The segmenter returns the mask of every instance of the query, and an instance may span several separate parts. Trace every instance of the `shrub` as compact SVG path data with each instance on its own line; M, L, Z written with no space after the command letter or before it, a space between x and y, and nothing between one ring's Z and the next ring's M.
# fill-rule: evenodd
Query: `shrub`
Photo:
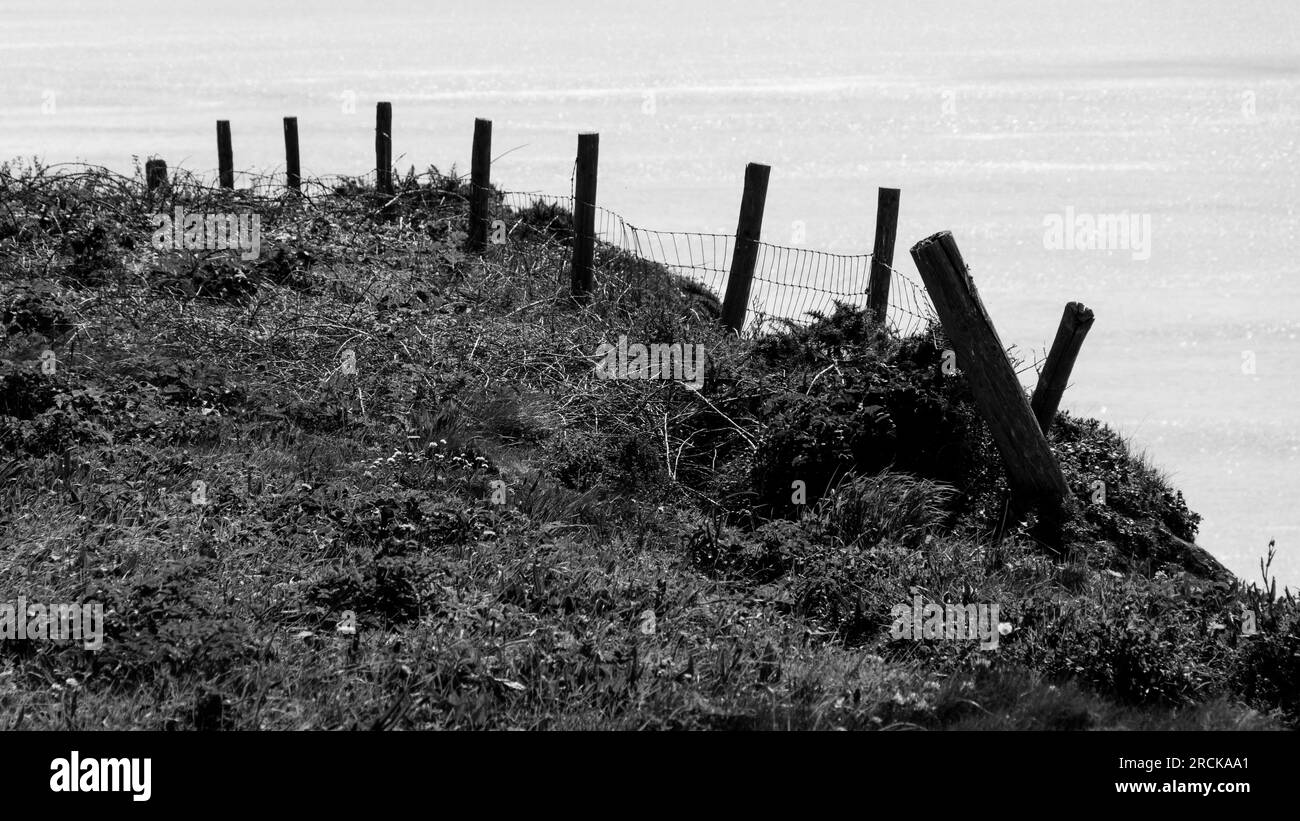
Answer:
M951 497L955 509L973 510L983 495L995 489L1002 476L995 450L975 410L964 380L941 375L941 348L924 336L899 340L871 320L864 310L840 305L835 313L804 328L757 341L754 352L756 364L773 371L790 373L786 389L766 400L756 415L768 422L753 465L752 483L762 503L777 514L788 509L789 489L792 481L804 480L812 504L847 473L874 473L888 469L960 487L963 492Z
M102 224L92 221L74 227L63 235L64 250L71 257L66 272L74 282L83 285L98 283L102 278L102 274L115 266L117 262L116 249L113 248L115 238L111 231Z
M1224 685L1230 649L1210 627L1213 613L1226 618L1230 597L1227 586L1206 584L1189 576L1169 578L1162 575L1151 580L1134 578L1101 585L1098 600L1086 599L1062 618L1050 619L1027 632L1014 634L1016 651L1048 675L1078 678L1100 691L1131 703L1189 704Z
M172 562L126 589L112 584L101 586L93 599L105 602L105 642L97 663L125 681L150 680L162 674L183 679L217 680L244 677L261 654L248 624L232 612L231 605L200 582L214 564L207 558Z
M16 292L5 300L3 310L0 310L0 323L6 334L39 333L49 340L53 340L72 330L63 301L47 286L36 285Z
M559 204L539 199L514 213L520 225L515 229L520 239L532 239L571 245L575 232L574 218L571 210Z
M826 534L845 545L870 547L885 541L895 542L915 548L920 547L926 536L937 532L945 517L947 505L955 490L931 481L897 473L885 472L880 474L850 477L838 485L829 496L822 498L817 514Z

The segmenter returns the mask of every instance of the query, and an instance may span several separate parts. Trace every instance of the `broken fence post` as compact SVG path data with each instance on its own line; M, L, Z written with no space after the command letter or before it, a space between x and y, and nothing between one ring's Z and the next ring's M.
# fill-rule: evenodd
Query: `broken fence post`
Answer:
M1028 400L976 289L951 233L943 231L919 242L910 250L946 333L956 350L959 366L967 375L976 404L989 428L1005 466L1011 486L1013 506L1018 513L1041 510L1045 523L1059 523L1070 492L1058 463L1031 410Z
M148 159L145 165L145 173L147 189L150 193L166 187L168 181L167 166L165 160L159 159Z
M1031 402L1031 407L1044 435L1048 434L1054 420L1073 367L1084 340L1094 321L1094 313L1079 302L1069 302L1065 307L1054 341L1039 377Z

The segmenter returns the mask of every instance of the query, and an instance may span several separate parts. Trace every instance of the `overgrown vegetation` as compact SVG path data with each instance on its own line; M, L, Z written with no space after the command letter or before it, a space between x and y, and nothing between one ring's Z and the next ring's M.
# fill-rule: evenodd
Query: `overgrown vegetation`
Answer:
M1158 728L1275 728L1300 721L1300 648L1294 597L1267 586L1215 578L1183 560L1199 520L1172 488L1099 422L1060 415L1052 443L1078 501L1061 554L1046 550L1007 512L1005 475L963 378L942 373L940 329L902 339L851 307L765 337L736 339L718 326L716 297L654 265L599 249L596 299L577 307L566 296L571 215L544 205L513 213L496 201L508 238L481 257L464 252L467 185L453 173L408 174L389 198L358 179L308 187L306 195L213 190L179 174L161 193L100 169L0 166L0 602L103 602L107 616L102 650L49 641L0 641L0 726L10 728ZM1005 631L995 651L971 641L891 639L891 608L917 597L944 604L998 603ZM623 334L633 341L704 346L708 366L701 391L671 381L597 379L595 350ZM155 249L151 216L180 206L192 213L257 213L263 237L256 260L225 249ZM1241 635L1246 612L1258 633Z

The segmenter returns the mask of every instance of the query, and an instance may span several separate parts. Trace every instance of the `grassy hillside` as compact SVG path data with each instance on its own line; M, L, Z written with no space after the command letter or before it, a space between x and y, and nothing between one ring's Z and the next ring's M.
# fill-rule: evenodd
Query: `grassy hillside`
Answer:
M759 339L730 337L716 324L717 299L653 265L601 249L595 299L581 307L567 299L569 215L546 207L507 213L508 240L480 257L465 253L465 186L437 170L405 180L391 199L355 181L301 199L208 189L182 177L152 198L141 182L94 170L22 165L0 167L0 601L103 602L108 616L101 650L48 641L0 641L0 728L398 728L1283 728L1300 720L1300 645L1292 596L1224 577L1189 550L1199 520L1167 482L1101 423L1061 415L1052 442L1079 503L1059 545L1039 544L1033 522L1007 520L1005 475L963 378L941 372L942 331L901 339L852 308ZM632 342L703 345L707 366L700 391L674 381L597 378L597 350L623 335ZM154 248L152 215L179 207L191 213L258 215L262 240L255 260L228 250ZM893 638L893 609L916 601L1000 606L998 648L967 640ZM1255 617L1257 634L1242 636L1243 608Z

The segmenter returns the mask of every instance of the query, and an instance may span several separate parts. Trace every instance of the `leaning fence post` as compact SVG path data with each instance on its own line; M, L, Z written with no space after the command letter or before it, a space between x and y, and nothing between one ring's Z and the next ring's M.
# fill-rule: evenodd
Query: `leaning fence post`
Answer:
M475 122L471 163L471 188L470 213L467 248L474 252L483 252L486 247L488 230L492 124L490 120L476 118Z
M595 208L597 189L598 151L599 135L595 133L579 134L576 170L574 212L575 230L571 277L571 294L576 299L583 300L588 298L594 289L593 267L595 234Z
M148 192L153 192L165 187L167 183L167 166L165 160L159 159L151 159L146 161L145 166L145 175Z
M295 193L301 193L301 179L297 117L284 117L283 124L286 158L286 186Z
M731 330L739 334L743 328L748 305L752 278L757 257L770 170L769 166L750 162L746 168L744 186L731 267L728 275L721 320Z
M219 187L230 189L234 186L233 156L231 139L230 122L226 120L218 120L216 124L219 173Z
M948 338L956 349L958 367L967 374L975 402L987 424L1007 470L1016 511L1023 514L1037 507L1049 522L1058 522L1070 491L1059 466L1035 418L1019 382L950 232L944 231L919 242L910 250Z
M874 242L868 292L868 306L878 322L884 323L886 319L895 243L900 194L899 188L878 188L878 200Z
M1065 307L1053 344L1039 377L1031 402L1031 406L1043 435L1047 434L1054 420L1073 367L1084 340L1094 321L1094 313L1079 302L1069 302Z
M391 102L378 102L376 112L376 128L375 141L377 184L377 191L386 194L393 194L392 168L391 133L392 111Z

